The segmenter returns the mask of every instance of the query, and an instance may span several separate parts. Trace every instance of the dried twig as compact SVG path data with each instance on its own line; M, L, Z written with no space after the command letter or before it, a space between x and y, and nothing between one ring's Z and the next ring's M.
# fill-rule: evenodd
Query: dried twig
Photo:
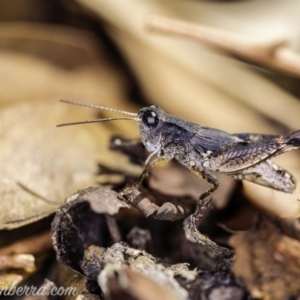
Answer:
M149 29L170 34L175 34L196 39L209 45L222 49L243 59L249 60L257 63L295 76L300 77L300 55L297 53L286 47L287 41L285 38L264 40L255 39L212 28L205 26L182 21L163 16L155 15L150 15L146 21L146 25Z
M1 249L0 251L0 255L19 254L23 254L25 253L37 255L37 254L46 253L46 252L51 250L52 248L52 243L49 231L21 240Z

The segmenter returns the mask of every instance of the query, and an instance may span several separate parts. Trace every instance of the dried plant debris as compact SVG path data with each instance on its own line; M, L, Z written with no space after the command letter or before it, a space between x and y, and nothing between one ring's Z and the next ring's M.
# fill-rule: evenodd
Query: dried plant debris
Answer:
M103 188L96 188L82 190L69 197L57 212L52 224L52 235L53 245L56 252L58 260L68 265L80 274L84 274L81 269L79 263L83 256L84 250L91 245L107 245L112 242L114 236L118 236L118 229L112 226L112 222L107 221L107 215L115 215L121 207L129 207L126 203L118 199L116 192Z
M49 1L26 0L21 11L13 0L0 8L0 104L2 108L0 115L0 155L1 167L0 192L1 197L0 228L12 229L37 220L58 211L52 224L52 238L57 257L64 265L55 262L55 269L61 278L55 283L57 287L75 287L79 293L76 300L101 299L250 299L249 293L255 298L272 299L299 298L299 221L260 217L251 231L234 235L232 242L237 257L232 273L233 251L228 247L228 235L217 227L217 222L225 219L233 206L247 198L260 210L266 210L280 217L299 217L299 188L292 194L284 194L246 183L243 192L227 177L218 178L221 184L208 207L202 207L197 231L191 224L191 215L195 210L195 200L208 186L180 165L172 162L163 168L154 169L144 184L124 201L118 197L118 191L135 183L148 154L139 141L116 137L108 150L107 143L114 133L136 138L138 133L135 122L118 122L58 129L54 125L63 122L108 117L107 113L62 106L56 101L61 98L89 102L130 111L139 109L127 99L134 99L139 106L149 103L158 105L170 113L198 123L231 132L257 132L281 135L300 128L299 109L299 84L295 79L283 75L282 71L299 75L300 60L296 50L299 33L299 2L289 0L271 4L267 1L214 2L204 1L181 1L166 3L159 1L103 1L89 0ZM52 254L47 232L6 247L0 251L0 288L5 289L24 280L37 271ZM182 23L185 28L184 38L194 31L200 40L194 41L147 30L152 11L156 14L151 23L171 22L168 30L179 33ZM300 177L299 153L277 158L283 167ZM107 186L82 190L70 197L58 208L63 198L96 183ZM203 41L214 40L216 48L204 46ZM244 215L238 211L239 221L233 221L239 229ZM247 205L245 214L250 221L253 213ZM249 64L236 60L236 54L247 59ZM268 68L258 70L255 60ZM230 56L215 50L226 48ZM268 72L269 67L277 68L277 73ZM51 288L52 282L45 282L42 286ZM1 246L10 244L1 237ZM24 227L22 232L27 237L28 229ZM246 43L252 37L257 43Z
M197 299L220 300L243 300L250 299L249 295L241 281L237 279L231 271L231 263L229 260L228 262L219 266L215 271L209 272L200 272L196 279L188 283L184 282L182 278L178 278L178 280L187 290L189 294L190 299Z
M133 271L128 268L112 267L110 271L111 273L107 280L109 299L118 299L147 300L147 299L151 300L160 299L173 300L186 299L186 297L182 298L171 290L163 286L149 277L137 272Z
M16 254L12 255L1 255L0 270L1 271L8 269L24 269L30 271L34 270L35 268L35 260L33 255L27 254Z
M50 236L50 232L47 231L42 233L25 238L22 238L24 234L15 232L12 235L12 240L18 238L16 242L0 248L0 291L4 291L14 293L13 290L20 283L28 279L37 272L42 271L44 264L53 254L53 249ZM0 240L2 244L7 242L7 234L6 236L2 230Z
M12 229L37 220L55 212L62 200L71 192L93 181L94 174L97 169L97 159L99 142L94 138L98 131L83 129L79 131L74 129L68 132L59 130L55 127L58 122L65 120L70 113L79 113L86 117L86 111L81 113L77 110L59 106L48 101L41 101L37 103L32 103L21 104L1 111L1 122L0 159L2 174L0 181L1 206L0 215L0 229Z
M118 299L117 295L130 295L129 299L142 299L135 287L136 272L142 273L146 285L152 284L156 285L164 282L160 289L167 289L162 293L169 293L177 299L187 299L198 289L203 295L210 295L213 287L221 287L220 292L227 287L230 295L238 294L244 295L244 288L237 284L230 270L233 257L232 251L219 246L208 238L191 230L184 229L183 221L186 217L185 225L190 221L189 217L195 210L195 197L192 192L185 194L176 190L172 195L169 186L173 179L180 180L180 172L186 171L177 164L170 166L177 171L171 172L167 179L169 184L158 183L159 189L151 187L151 178L156 176L152 173L143 186L135 190L124 198L120 198L117 192L101 187L94 187L79 191L67 199L56 214L52 226L52 237L58 260L67 265L86 278L91 282L98 282L102 292L113 299ZM146 155L145 150L142 146L135 148L141 142L118 139L112 139L112 148L128 155L130 160L137 164L142 164ZM201 212L203 216L202 220L209 220L213 208L204 205ZM125 176L121 188L134 183L136 178ZM188 268L188 263L192 264L192 269L196 268L210 271L197 272ZM200 288L192 284L202 277ZM131 206L137 208L142 216L131 210ZM177 281L179 277L184 278L180 285ZM235 292L237 288L241 289L240 293ZM225 284L230 276L231 282ZM124 287L123 281L129 282ZM180 261L185 264L175 264ZM221 275L216 279L215 274ZM141 158L134 161L134 157ZM242 299L240 296L233 299ZM193 287L187 292L189 286ZM196 239L201 235L201 240ZM229 193L223 196L228 197Z
M152 216L154 218L160 220L164 220L173 221L184 218L189 215L194 211L195 207L195 203L192 198L186 197L176 197L163 194L154 190L146 189L142 189L136 190L135 188L131 194L126 196L127 201L136 208L146 217ZM157 204L159 202L161 206Z
M300 75L300 67L299 63L300 59L298 53L287 47L287 41L285 37L270 38L269 40L262 40L259 38L255 39L235 34L216 29L190 23L158 15L153 15L148 17L146 25L151 29L163 33L173 34L196 39L200 41L216 47L242 58L273 68L277 68L282 72L299 77Z
M298 299L300 292L299 278L300 274L300 241L299 220L282 220L271 217L260 215L257 219L254 227L250 231L234 235L230 241L235 250L236 254L236 259L233 266L233 272L242 279L253 298L278 300L281 299Z
M23 239L19 239L19 240L7 246L0 249L0 255L9 255L18 254L29 253L34 255L45 254L45 252L48 252L52 250L52 244L50 234L51 233L47 229L47 231L42 233L31 236Z
M193 226L193 213L195 209L195 200L193 203L191 198L185 197L176 197L164 195L157 192L151 194L151 190L144 190L144 193L140 190L135 190L125 198L146 217L152 216L155 219L173 221L184 218L183 227L186 239L197 247L201 246L203 253L206 253L209 258L217 263L225 259L231 259L233 254L229 249L219 246L204 235L199 232L198 229ZM166 202L162 202L163 204L159 206L153 202L156 200L163 197ZM207 207L204 206L201 208L202 222L206 214ZM150 195L148 197L144 195Z
M56 279L56 286L61 287L75 291L67 295L63 299L67 300L84 299L103 299L102 294L99 288L95 284L90 284L87 278L73 272L73 270L66 266L58 263L56 267L58 275ZM87 297L95 297L93 298L85 298ZM92 293L88 291L94 291Z
M187 299L188 295L187 291L179 285L179 283L173 278L176 276L182 276L189 281L195 279L197 272L195 271L189 271L186 265L184 264L169 266L165 266L156 262L155 258L145 252L131 248L121 243L119 243L111 246L110 248L106 249L98 259L101 261L102 271L97 278L100 286L106 295L110 293L108 282L114 278L114 282L122 286L122 275L126 275L126 267L135 272L137 272L151 279L166 289L170 294L173 293L178 297L173 299ZM134 288L135 284L134 280L130 280L130 276L128 287L130 292L130 284ZM123 289L127 287L123 285ZM84 258L83 263L86 262Z
M129 299L146 299L147 290L142 292L138 285L153 286L158 285L157 289L163 294L169 295L167 299L189 299L191 295L201 294L202 299L211 299L209 295L220 293L224 290L230 295L239 295L231 299L242 299L241 295L245 294L244 288L237 282L230 270L232 259L232 253L219 251L217 256L210 254L214 251L208 246L190 242L186 239L181 223L160 222L154 219L156 230L151 227L151 219L147 219L149 231L136 226L141 217L131 213L129 206L125 201L119 199L117 193L106 188L95 187L82 190L69 197L57 212L52 225L52 238L58 260L65 264L81 275L88 279L86 287L92 292L99 295L103 292L109 299L127 299L124 295L128 295ZM171 261L191 261L193 266L190 270L187 263L176 264ZM149 291L149 299L155 299L156 292ZM177 246L167 243L167 239L176 240ZM199 271L202 266L215 271ZM126 241L131 244L141 249L136 249L129 246ZM95 283L99 284L100 290L95 289ZM170 237L165 238L163 232L167 232ZM150 255L145 250L149 251L157 256Z
M120 100L125 98L125 79L107 57L103 43L91 32L80 30L70 26L56 25L45 20L40 23L30 22L2 22L10 13L16 10L12 2L0 11L2 18L0 25L0 71L1 85L0 92L1 118L0 161L2 174L0 182L1 207L0 216L0 229L13 229L44 218L55 212L62 200L75 191L93 184L99 158L113 164L116 160L110 159L107 149L107 142L111 134L111 129L95 127L70 128L66 130L57 130L56 125L71 118L86 119L94 118L96 113L89 110L76 109L59 105L58 101L61 97L73 99L90 99L95 102L101 100L102 104L109 103L114 106L123 105ZM40 2L33 4L29 1L22 12L28 11L31 16L33 6L38 11L45 9L45 3ZM127 132L130 127L125 124L122 128Z
M213 297L219 293L220 296L227 293L226 297L219 299L242 299L246 294L243 288L229 271L230 263L222 266L214 272L201 272L194 270L189 270L188 265L183 263L179 264L169 265L158 263L150 254L130 248L123 244L115 244L103 252L101 258L101 262L106 265L98 278L99 285L105 293L110 295L115 293L115 289L121 290L126 294L136 293L138 276L134 274L136 272L143 275L140 284L147 278L152 280L162 286L158 289L165 289L162 294L172 291L177 296L173 299L218 299ZM156 299L157 295L150 290L146 289L139 297L135 295L134 299L146 299L149 290L149 299Z
M24 278L22 275L13 273L12 272L9 274L1 274L0 277L0 290L3 291L11 289L11 287L19 284Z

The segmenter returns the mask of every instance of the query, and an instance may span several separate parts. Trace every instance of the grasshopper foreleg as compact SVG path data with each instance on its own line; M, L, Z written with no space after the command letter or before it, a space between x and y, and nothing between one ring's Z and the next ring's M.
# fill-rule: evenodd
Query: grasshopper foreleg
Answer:
M122 197L131 194L132 192L140 187L147 176L148 176L150 169L157 167L162 166L167 163L170 159L170 158L164 156L160 156L152 159L151 160L152 156L148 161L147 159L147 163L143 171L139 177L137 181L133 186L126 188L123 189L118 195Z

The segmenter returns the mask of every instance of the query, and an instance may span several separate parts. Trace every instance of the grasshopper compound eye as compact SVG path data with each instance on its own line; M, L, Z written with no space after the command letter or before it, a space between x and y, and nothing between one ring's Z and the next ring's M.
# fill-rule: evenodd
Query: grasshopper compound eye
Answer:
M144 125L145 125L149 128L152 129L156 128L159 122L159 119L157 113L153 110L149 110L145 111L142 118Z

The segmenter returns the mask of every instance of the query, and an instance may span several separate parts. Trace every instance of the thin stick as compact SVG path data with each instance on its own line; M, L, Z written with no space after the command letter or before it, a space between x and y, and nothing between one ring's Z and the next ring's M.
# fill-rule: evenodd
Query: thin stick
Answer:
M222 30L196 24L186 22L158 15L151 15L146 20L146 25L149 29L164 33L180 35L186 37L193 38L210 45L221 49L245 59L276 69L295 76L300 77L300 55L285 46L287 41L283 38L281 39L270 39L266 41L250 38L228 32Z

